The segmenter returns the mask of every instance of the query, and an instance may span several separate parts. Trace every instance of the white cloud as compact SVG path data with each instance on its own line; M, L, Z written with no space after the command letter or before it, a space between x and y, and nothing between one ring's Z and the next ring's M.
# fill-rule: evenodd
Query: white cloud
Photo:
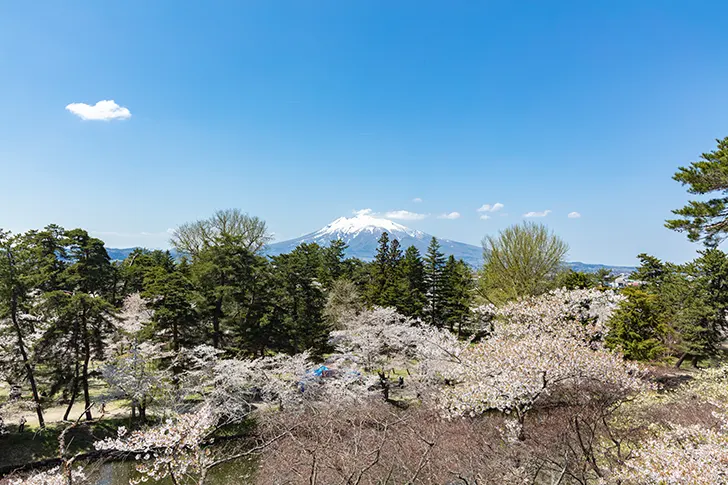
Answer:
M523 217L529 218L532 217L545 217L553 211L549 210L546 210L544 211L533 211L523 214Z
M570 212L567 217L570 218L581 218L581 214L579 212L573 211L575 212Z
M491 218L492 217L486 214L484 214L480 216L480 219L483 220L487 220Z
M427 217L427 214L422 214L408 211L404 210L397 210L393 211L385 212L384 217L388 219L407 220L421 220Z
M66 110L78 116L84 120L98 120L107 121L117 119L128 119L132 116L129 110L116 104L114 100L102 100L92 106L84 103L73 103L66 106Z
M416 203L420 203L423 202L423 199L418 197L412 199L412 202Z
M451 219L449 220L457 219L461 217L461 214L458 212L451 212L449 213L445 213L441 215L438 216L439 219Z
M364 209L358 210L354 210L352 211L354 215L359 216L368 215L372 215L373 213L372 209L368 208Z
M497 202L493 205L489 204L485 204L481 206L481 207L477 209L477 212L496 212L504 208L504 204Z

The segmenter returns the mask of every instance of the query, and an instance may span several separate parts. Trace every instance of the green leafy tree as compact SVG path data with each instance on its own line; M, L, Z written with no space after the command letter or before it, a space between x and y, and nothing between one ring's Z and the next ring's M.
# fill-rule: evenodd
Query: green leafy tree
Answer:
M484 266L481 276L481 294L488 300L494 303L499 303L521 297L538 295L550 289L563 265L568 246L564 241L554 234L544 225L531 222L526 222L507 228L499 233L497 237L487 236L483 241Z
M716 150L701 155L699 160L691 163L689 167L680 167L672 178L687 187L688 193L698 195L719 194L723 196L707 200L693 200L683 207L672 212L680 218L666 220L666 227L681 232L686 232L690 241L703 241L706 246L715 247L728 236L728 137L721 140L716 140L718 145Z

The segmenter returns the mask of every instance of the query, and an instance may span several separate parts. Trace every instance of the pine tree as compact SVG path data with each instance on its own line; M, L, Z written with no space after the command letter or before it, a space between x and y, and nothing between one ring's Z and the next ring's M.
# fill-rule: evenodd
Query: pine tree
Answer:
M330 288L334 281L339 279L345 276L346 268L345 261L345 252L348 246L342 239L331 240L330 245L322 250L322 264L319 279L326 289Z
M406 251L401 263L401 283L399 292L400 296L397 307L402 314L412 317L422 317L427 300L424 268L424 264L418 249L414 246L409 246Z
M389 236L387 232L383 232L378 241L378 248L374 259L370 265L370 276L366 292L366 299L370 305L386 306L387 302L387 290L390 267L390 259L391 257Z
M436 327L441 327L444 325L443 304L443 274L445 263L445 255L441 252L439 243L434 236L428 246L428 250L424 262L427 305L425 310L426 320L432 325Z
M640 360L649 360L658 357L664 350L662 340L666 331L657 296L640 288L627 287L623 293L627 300L622 301L610 320L610 330L605 341L609 347L621 350L627 359Z
M44 418L35 374L35 368L32 357L28 336L32 333L34 326L33 320L26 317L31 313L32 301L32 266L29 262L29 254L22 238L12 236L0 230L0 322L9 320L11 328L9 332L15 341L17 350L22 360L25 376L30 386L40 427L45 428ZM0 331L5 330L1 324Z
M442 302L444 324L448 327L450 331L455 332L460 336L462 336L463 331L468 322L472 297L472 291L474 284L470 269L463 260L456 260L452 254L448 259L443 270L442 286L443 304Z

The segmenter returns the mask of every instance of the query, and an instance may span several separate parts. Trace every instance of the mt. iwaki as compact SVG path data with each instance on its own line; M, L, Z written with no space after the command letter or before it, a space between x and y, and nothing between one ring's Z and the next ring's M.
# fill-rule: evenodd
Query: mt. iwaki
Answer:
M356 216L348 218L342 216L318 231L290 240L269 244L265 254L276 255L290 252L302 243L316 243L326 247L332 240L341 239L349 246L345 253L349 257L355 257L367 261L373 259L377 249L379 239L384 232L388 233L390 240L397 239L404 250L410 246L414 246L424 255L433 236L421 231L411 229L390 220L376 217L366 212L359 212ZM438 239L443 253L447 256L452 255L475 267L482 264L482 247L445 239Z

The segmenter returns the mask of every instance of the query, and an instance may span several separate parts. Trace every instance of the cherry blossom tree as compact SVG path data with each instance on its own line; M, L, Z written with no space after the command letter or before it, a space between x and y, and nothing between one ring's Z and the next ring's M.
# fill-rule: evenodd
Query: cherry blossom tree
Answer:
M724 426L719 430L713 430L697 425L692 426L676 426L672 429L663 431L657 436L648 440L633 452L633 457L626 461L624 468L613 476L614 483L621 483L625 485L712 485L728 483L728 435Z
M600 340L605 331L605 324L618 299L613 293L590 290L558 290L542 296L520 300L497 308L490 335L482 341L463 350L458 357L458 364L452 368L454 385L443 389L443 406L449 415L478 415L492 409L515 415L513 430L521 438L525 415L541 400L566 387L582 387L596 381L609 387L617 399L643 388L639 370L635 365L626 363L620 355L604 349Z

